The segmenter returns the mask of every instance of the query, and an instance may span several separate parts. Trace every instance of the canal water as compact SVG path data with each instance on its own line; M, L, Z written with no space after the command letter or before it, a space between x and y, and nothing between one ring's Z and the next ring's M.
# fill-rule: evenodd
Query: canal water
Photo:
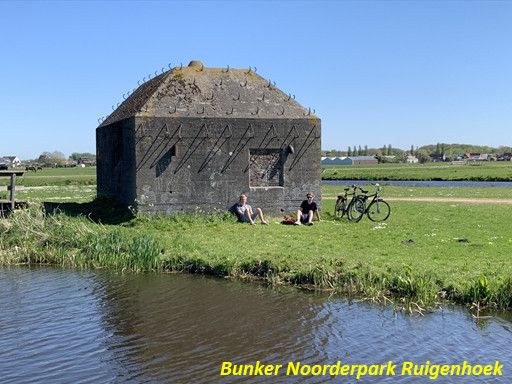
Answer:
M392 362L398 366L393 377L361 377L361 383L508 383L512 376L512 324L510 318L497 315L477 321L465 308L446 308L424 316L408 316L378 305L350 302L340 297L304 292L291 288L273 289L262 285L175 274L120 274L45 268L2 268L0 274L0 383L239 383L316 383L320 382L355 383L354 376L286 376L284 371L275 376L220 377L222 361L244 364L260 362L286 365L289 361L307 364L375 364ZM431 381L427 376L410 377L397 371L406 362L421 364L462 364L465 359L470 364L503 364L502 377L441 377Z

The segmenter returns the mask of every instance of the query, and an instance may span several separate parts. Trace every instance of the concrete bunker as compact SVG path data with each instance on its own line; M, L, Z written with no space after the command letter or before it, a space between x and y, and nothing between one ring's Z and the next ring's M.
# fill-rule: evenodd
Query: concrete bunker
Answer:
M189 66L173 68L140 85L96 130L97 154L97 181L98 195L112 197L124 204L132 206L140 212L161 213L224 211L236 201L241 193L248 194L251 205L261 207L272 216L295 211L307 192L312 191L320 202L321 155L320 148L321 121L307 109L250 69L208 68L198 61L192 61Z

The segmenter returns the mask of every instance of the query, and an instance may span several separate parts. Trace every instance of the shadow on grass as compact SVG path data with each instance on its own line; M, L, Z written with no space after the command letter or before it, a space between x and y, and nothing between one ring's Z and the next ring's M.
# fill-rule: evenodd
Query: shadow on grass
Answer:
M43 202L44 211L46 215L63 214L74 217L85 216L97 223L108 224L120 224L131 220L136 216L126 207L121 205L114 200L103 198L98 198L90 202L83 203L69 202Z

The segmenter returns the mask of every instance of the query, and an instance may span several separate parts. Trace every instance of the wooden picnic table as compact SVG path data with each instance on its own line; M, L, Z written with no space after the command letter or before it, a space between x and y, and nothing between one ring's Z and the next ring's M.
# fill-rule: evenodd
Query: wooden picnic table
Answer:
M8 171L0 171L0 177L10 177L10 185L6 188L9 192L9 200L5 201L8 204L10 204L10 208L12 212L15 208L15 206L16 200L15 202L16 181L16 177L22 176L24 175L24 171L6 170ZM3 207L4 201L0 200L0 203Z

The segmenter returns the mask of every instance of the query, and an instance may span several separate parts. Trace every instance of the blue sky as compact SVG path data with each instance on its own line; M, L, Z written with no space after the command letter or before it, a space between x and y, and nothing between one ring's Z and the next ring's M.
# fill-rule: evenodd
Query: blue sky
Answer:
M381 147L388 144L404 149L438 142L512 146L512 1L322 1L242 2L88 1L44 2L0 1L0 101L2 116L0 123L0 155L17 155L24 159L37 157L44 151L62 151L67 156L74 152L94 152L98 118L112 112L111 106L122 100L122 95L136 87L138 81L168 65L186 64L193 59L202 60L206 66L247 68L256 66L259 74L274 81L283 92L295 94L301 104L315 109L322 122L322 149L345 149L349 146Z

